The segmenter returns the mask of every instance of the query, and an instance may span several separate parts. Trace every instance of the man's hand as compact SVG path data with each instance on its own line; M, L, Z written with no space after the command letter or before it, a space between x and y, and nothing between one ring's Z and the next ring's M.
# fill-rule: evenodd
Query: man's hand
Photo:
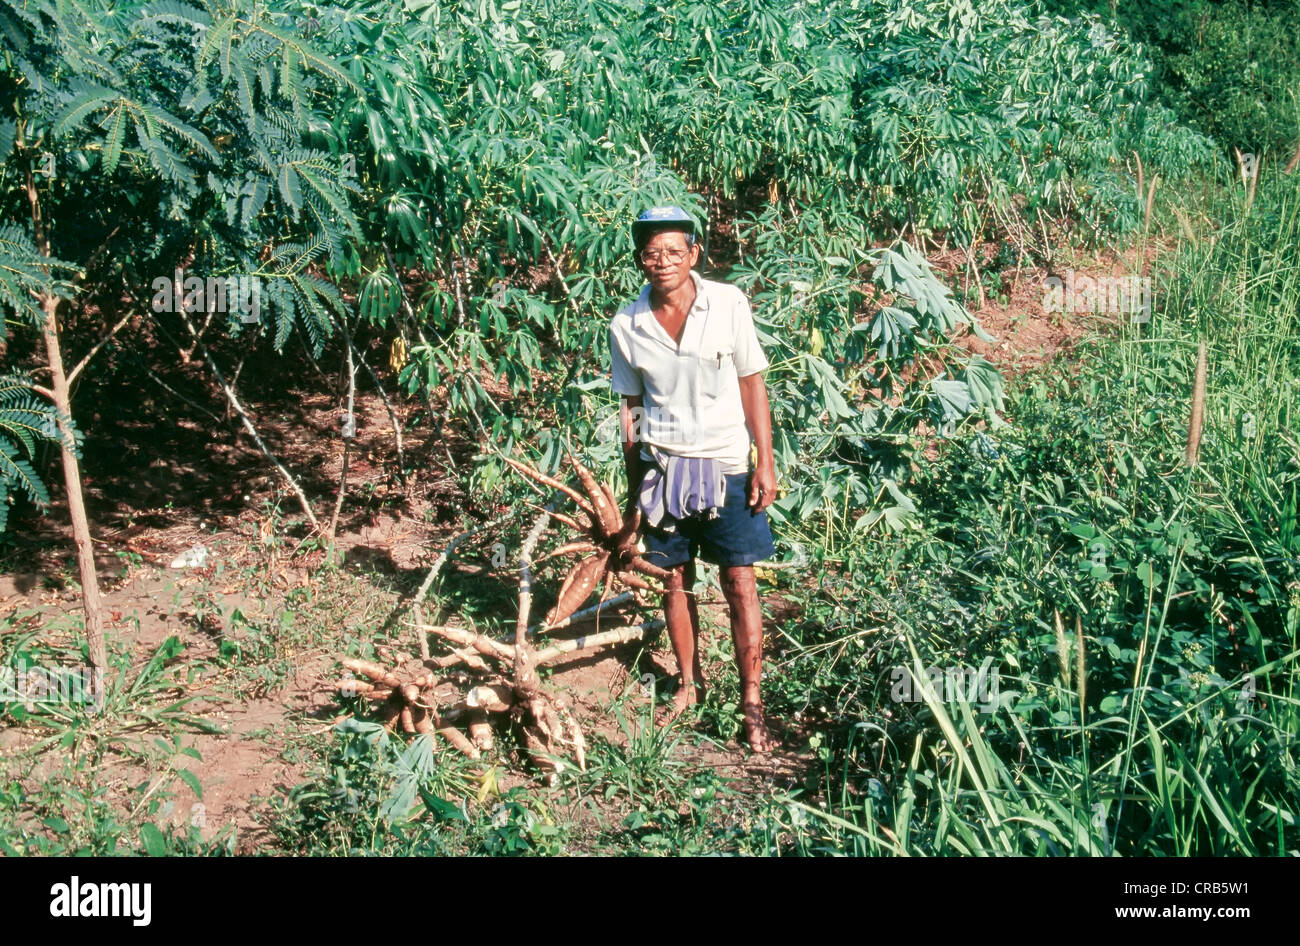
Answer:
M623 526L615 535L612 540L614 551L614 556L620 568L629 564L631 560L638 552L638 530L640 519L640 511L634 509L624 513Z
M760 464L751 475L748 503L755 514L763 511L777 499L775 470L773 464Z
M748 503L755 515L763 511L776 500L776 478L772 444L770 409L762 371L739 379L741 399L747 425L757 449L757 463L751 478Z

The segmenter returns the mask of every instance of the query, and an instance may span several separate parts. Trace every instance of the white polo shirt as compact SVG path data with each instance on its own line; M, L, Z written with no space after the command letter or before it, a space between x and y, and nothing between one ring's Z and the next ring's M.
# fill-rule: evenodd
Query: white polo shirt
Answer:
M748 300L738 287L702 278L692 270L697 296L685 319L680 348L656 320L649 303L650 285L644 286L638 299L619 310L610 323L610 343L613 391L620 395L642 395L645 413L634 429L640 441L676 455L719 459L724 474L748 473L751 438L745 420L738 379L766 369L769 364L758 341Z

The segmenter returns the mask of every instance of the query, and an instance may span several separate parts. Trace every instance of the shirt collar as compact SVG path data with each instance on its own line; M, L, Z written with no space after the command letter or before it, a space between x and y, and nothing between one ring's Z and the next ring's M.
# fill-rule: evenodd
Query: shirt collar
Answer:
M709 307L708 297L705 291L704 282L702 278L695 270L691 270L690 275L696 287L696 296L692 306L691 312L705 312Z
M693 268L689 273L696 288L696 297L687 315L688 319L694 314L707 312L709 306L709 302L702 277ZM637 304L637 315L653 317L651 311L650 298L651 286L647 283L642 288Z

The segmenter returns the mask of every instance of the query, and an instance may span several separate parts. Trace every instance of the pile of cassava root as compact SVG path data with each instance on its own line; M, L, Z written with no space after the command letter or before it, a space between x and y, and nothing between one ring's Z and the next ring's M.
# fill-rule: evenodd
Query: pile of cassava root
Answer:
M336 686L343 697L360 697L379 705L380 716L386 727L443 740L473 760L495 747L492 719L507 720L520 731L529 758L552 782L564 766L563 757L570 756L585 770L585 740L565 698L543 689L536 669L564 656L642 639L661 622L650 621L538 646L529 637L530 630L550 631L571 625L641 591L656 589L634 572L662 579L667 573L644 562L627 540L613 493L570 454L583 493L512 460L507 461L528 478L574 500L587 522L543 508L522 546L519 559L519 606L514 643L507 643L466 628L426 624L420 620L419 603L451 549L479 529L456 538L439 557L416 599L414 626L420 637L421 657L403 661L382 647L376 649L389 665L349 657L340 661L349 675ZM546 557L577 552L593 553L571 569L542 627L528 628L532 580L532 553L551 518L586 533L587 540L563 545ZM630 585L634 592L610 600L608 591L614 577ZM582 612L578 610L603 578L604 587L599 604ZM440 639L451 651L440 656L429 654L428 634Z

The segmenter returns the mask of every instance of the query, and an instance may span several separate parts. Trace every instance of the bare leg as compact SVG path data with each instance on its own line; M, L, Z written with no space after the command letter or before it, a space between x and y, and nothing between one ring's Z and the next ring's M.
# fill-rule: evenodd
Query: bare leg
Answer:
M693 560L669 570L672 576L667 585L664 596L665 622L682 678L682 685L675 697L669 719L674 718L687 707L703 700L705 689L705 682L699 660L699 616L693 588L696 580L695 564Z
M762 653L762 615L753 566L726 566L721 569L721 580L723 591L728 603L741 690L741 700L744 713L745 738L754 752L766 752L776 748L778 743L770 734L764 717L760 688Z

